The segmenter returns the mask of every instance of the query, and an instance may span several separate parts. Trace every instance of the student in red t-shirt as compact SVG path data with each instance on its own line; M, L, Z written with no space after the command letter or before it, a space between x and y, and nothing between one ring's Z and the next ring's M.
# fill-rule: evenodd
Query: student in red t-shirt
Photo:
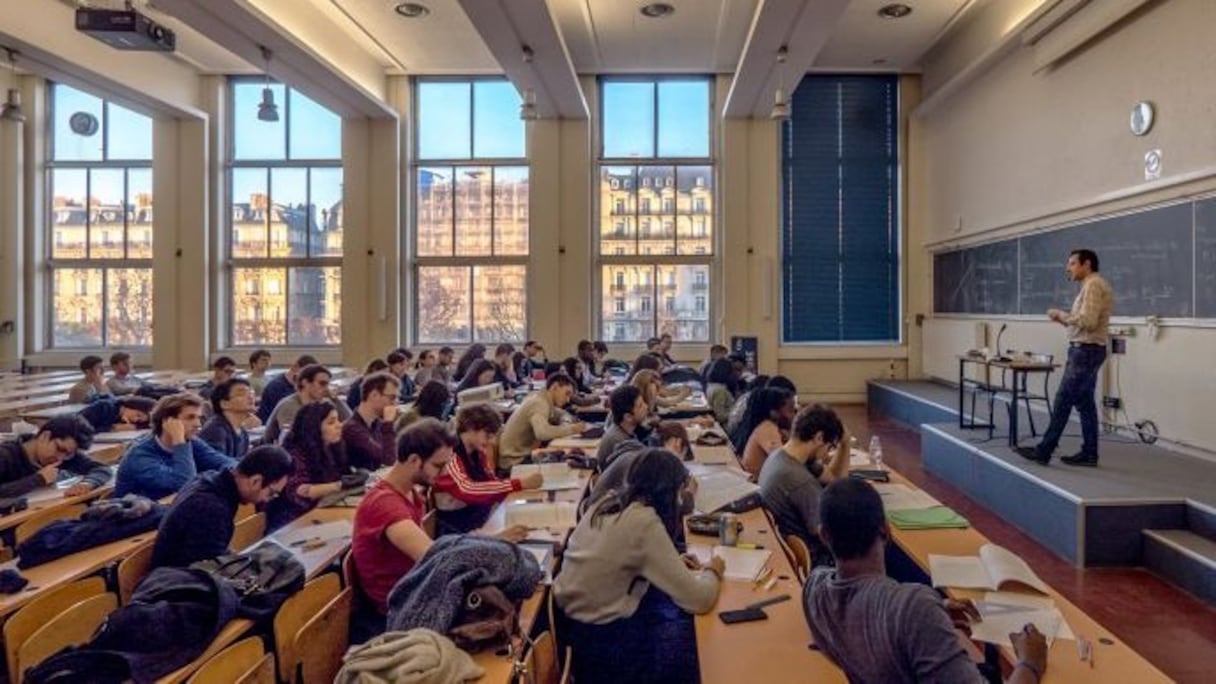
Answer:
M372 487L357 508L354 521L352 545L356 575L363 592L372 602L381 615L386 613L388 595L393 587L429 549L432 541L423 528L423 519L426 512L425 494L418 490L431 486L452 457L457 439L436 419L422 419L402 432L397 441L397 460L385 477Z

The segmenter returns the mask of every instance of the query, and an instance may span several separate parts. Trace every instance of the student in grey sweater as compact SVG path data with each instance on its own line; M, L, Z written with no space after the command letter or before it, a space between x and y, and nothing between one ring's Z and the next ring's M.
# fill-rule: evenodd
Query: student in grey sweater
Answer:
M717 557L708 566L678 552L673 541L682 523L679 501L691 478L680 458L663 449L648 449L637 456L625 477L627 484L620 492L597 501L582 518L568 542L561 572L554 583L555 600L565 619L563 630L574 650L573 673L580 684L607 682L699 682L692 613L708 613L716 603L724 565Z
M609 400L610 413L612 420L599 442L596 454L597 469L602 473L609 467L620 446L627 443L639 449L643 446L636 433L637 428L649 414L649 407L638 388L630 383L616 388L610 395Z
M804 588L804 609L816 647L842 667L849 681L857 684L980 683L986 681L964 649L955 629L967 632L969 621L980 617L973 604L944 599L931 588L922 584L900 583L886 576L884 549L890 534L880 496L869 483L846 477L831 484L821 497L819 534L835 557L836 567L814 569ZM1022 630L1009 636L1018 659L1008 684L1035 684L1046 670L1047 639L1029 623Z

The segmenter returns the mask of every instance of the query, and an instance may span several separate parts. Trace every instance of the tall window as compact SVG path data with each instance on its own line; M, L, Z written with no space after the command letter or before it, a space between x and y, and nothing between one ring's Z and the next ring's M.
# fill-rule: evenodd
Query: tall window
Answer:
M299 92L277 83L270 86L279 110L279 121L262 121L257 117L264 81L235 79L230 82L232 107L229 182L229 244L230 344L322 346L340 344L341 272L343 221L340 118Z
M417 339L419 343L522 342L527 337L527 260L529 245L529 169L527 165L524 124L519 117L520 96L508 81L496 79L420 80L416 86L418 132L415 170L416 206L415 230Z
M714 194L714 166L711 154L711 79L682 77L656 79L614 78L600 81L602 134L599 174L599 253L602 287L601 332L612 341L639 341L668 332L678 341L707 341L710 315L706 305L713 254Z
M53 84L50 90L51 131L48 169L51 200L48 213L50 280L49 314L51 347L64 348L153 345L152 275L153 200L152 191L152 119L103 99L62 84Z
M899 205L898 87L895 76L806 76L793 96L791 117L783 131L784 180L783 185L783 337L785 342L899 342Z

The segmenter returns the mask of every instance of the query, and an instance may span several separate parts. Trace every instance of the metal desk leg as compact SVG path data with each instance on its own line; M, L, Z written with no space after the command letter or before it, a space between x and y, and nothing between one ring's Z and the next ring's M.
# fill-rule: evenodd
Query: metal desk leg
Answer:
M965 359L959 358L959 380L958 385L959 389L958 396L959 424L959 429L965 429L966 427L964 415L965 403L964 381L965 375Z
M1017 369L1013 369L1013 373L1011 393L1011 401L1009 411L1009 447L1016 447L1018 443L1018 413L1019 391L1019 373L1025 373Z

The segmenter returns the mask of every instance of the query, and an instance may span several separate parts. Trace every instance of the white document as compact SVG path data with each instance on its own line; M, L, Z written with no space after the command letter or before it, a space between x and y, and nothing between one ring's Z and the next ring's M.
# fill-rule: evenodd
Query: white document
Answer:
M340 539L348 539L352 536L353 526L352 522L347 520L339 520L331 522L288 530L273 535L271 539L288 548L294 543L303 543L314 540L328 542Z
M875 488L881 496L886 511L891 511L930 508L943 505L931 496L921 490L913 488L903 484L873 483Z
M1060 611L1053 606L1044 608L1024 605L1010 605L981 601L977 605L983 620L971 623L971 638L1013 648L1009 635L1022 631L1027 623L1033 624L1046 638L1049 648L1055 638L1075 639L1073 632L1064 619Z
M583 482L576 471L563 462L557 463L533 464L521 464L511 467L511 479L521 479L539 471L543 478L541 490L548 491L575 489L582 489Z
M723 546L718 545L713 548L713 556L722 558L725 563L724 578L742 581L754 581L768 562L771 556L771 551L758 549L754 550Z
M575 503L559 501L548 503L527 502L523 503L507 503L505 509L505 527L520 525L531 528L564 529L573 528L576 524L576 513L577 507Z
M698 512L705 513L712 513L733 502L746 497L759 491L759 487L755 484L748 481L742 472L719 468L711 472L696 476L698 484L698 490L695 497L695 507Z
M1029 611L1052 611L1059 612L1053 599L1047 596L1040 596L1017 592L996 591L986 593L983 600L979 606L983 616L986 607L999 607L1004 609L1008 612L1012 612L1016 609L1023 609ZM1075 640L1075 634L1061 613L1059 627L1055 637L1070 640Z
M930 554L929 559L933 587L950 587L984 589L995 591L1003 588L1007 585L1020 585L1047 594L1049 588L1029 567L1023 560L1007 550L994 544L981 546L979 557L961 557Z
M700 446L694 444L692 448L695 462L706 465L728 465L737 464L738 460L730 447L725 445L716 447L706 446Z

